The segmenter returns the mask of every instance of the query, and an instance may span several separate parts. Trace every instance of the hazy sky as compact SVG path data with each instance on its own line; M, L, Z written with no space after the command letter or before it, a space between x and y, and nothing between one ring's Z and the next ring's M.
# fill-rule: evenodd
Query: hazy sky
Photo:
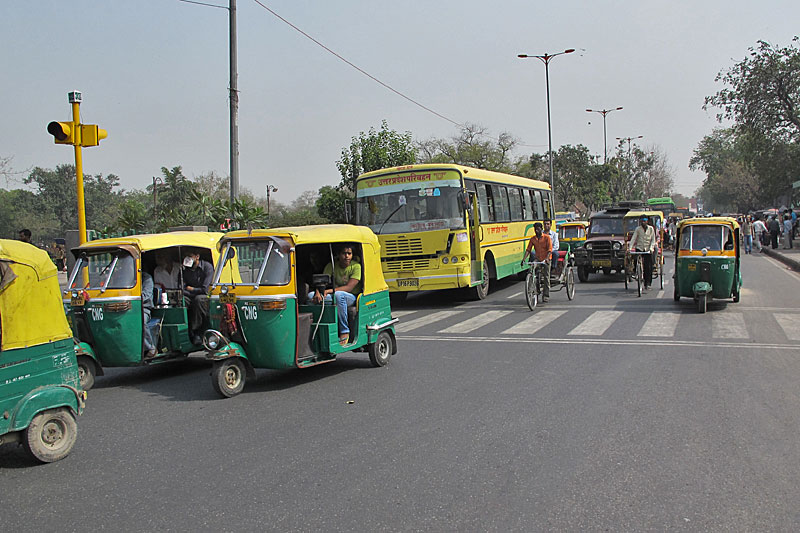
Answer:
M575 48L578 52L556 58L549 64L554 146L584 143L595 155L603 152L603 117L584 110L625 107L607 117L609 152L616 144L616 137L640 136L643 148L660 147L675 170L676 191L690 195L706 176L688 170L688 161L697 143L717 125L713 110L702 110L703 98L722 88L713 78L743 58L759 38L784 47L799 30L800 2L688 1L611 1L343 0L261 0L263 4L371 75L455 122L480 124L496 135L505 130L524 142L517 155L547 151L545 68L537 59L517 59L518 53L543 54ZM110 133L100 146L83 150L85 174L118 174L125 189L144 188L163 166L181 165L189 178L212 171L229 175L228 48L228 11L170 0L5 0L0 9L4 126L0 135L0 157L10 157L15 171L73 162L72 147L54 145L46 130L47 122L72 118L66 94L73 89L83 91L82 122L99 124ZM287 204L303 191L339 183L336 161L353 136L387 120L391 129L411 132L416 140L457 135L458 127L408 102L342 62L251 0L238 0L240 184L263 196L267 183L279 187L274 199ZM203 0L226 7L228 0Z

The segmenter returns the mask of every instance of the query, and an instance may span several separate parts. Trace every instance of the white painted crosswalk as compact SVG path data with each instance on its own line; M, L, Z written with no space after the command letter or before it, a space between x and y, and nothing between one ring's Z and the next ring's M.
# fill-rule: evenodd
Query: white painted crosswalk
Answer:
M679 337L688 330L696 328L705 339L715 339L721 342L754 338L759 332L748 328L747 313L763 314L765 310L759 307L748 311L718 311L700 315L694 312L661 309L652 311L644 315L638 310L622 310L610 308L595 310L587 313L585 306L568 310L543 308L532 312L509 309L486 309L466 308L434 311L424 310L395 310L392 315L400 319L395 329L399 335L437 332L444 335L484 334L514 337L556 336L562 338L592 337L597 338L608 337L610 328L619 321L620 325L615 328L614 338L668 339ZM771 313L776 325L785 335L783 342L800 341L800 312L788 312L776 310ZM619 320L627 313L629 318Z

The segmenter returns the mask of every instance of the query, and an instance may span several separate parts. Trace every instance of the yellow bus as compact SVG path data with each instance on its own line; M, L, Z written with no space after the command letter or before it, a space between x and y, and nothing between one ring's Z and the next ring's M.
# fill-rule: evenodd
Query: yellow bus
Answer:
M410 291L463 288L477 299L484 299L488 295L490 279L500 279L522 271L520 262L535 221L553 220L553 205L549 183L506 174L451 164L425 164L384 169L363 174L356 181L356 223L370 227L378 236L381 246L381 258L384 275L394 299L403 299Z

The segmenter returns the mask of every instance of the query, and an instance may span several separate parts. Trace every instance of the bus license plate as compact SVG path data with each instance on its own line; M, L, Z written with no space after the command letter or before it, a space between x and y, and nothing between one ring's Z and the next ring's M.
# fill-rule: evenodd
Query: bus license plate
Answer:
M612 267L611 260L593 260L592 262L592 266L599 267Z
M226 293L228 294L220 294L220 303L225 304L235 304L236 300L236 295L231 293Z
M405 279L398 279L397 282L397 286L400 287L411 287L418 288L419 284L419 280L415 278L409 278Z
M85 305L85 301L83 297L84 296L77 296L71 298L70 305L74 307L80 307Z

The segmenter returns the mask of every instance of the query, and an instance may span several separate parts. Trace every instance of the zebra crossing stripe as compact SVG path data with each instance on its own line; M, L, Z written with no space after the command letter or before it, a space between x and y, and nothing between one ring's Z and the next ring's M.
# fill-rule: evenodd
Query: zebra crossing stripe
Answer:
M673 337L675 333L682 312L671 312L652 312L643 326L637 336L642 337Z
M440 331L440 333L468 333L480 328L513 312L509 310L491 310L456 324Z
M743 313L739 312L712 315L712 338L748 338L748 334L744 319Z
M411 331L425 325L430 324L439 320L442 320L458 314L463 313L463 311L453 310L448 310L444 311L440 311L405 322L399 322L395 328L397 332L404 333Z
M551 323L566 313L568 311L551 311L546 310L536 312L535 314L504 331L500 334L521 335L532 335Z
M395 318L399 318L418 312L415 310L392 310L392 316Z
M783 330L786 336L790 340L800 340L800 314L774 313L774 317Z
M619 316L623 315L623 311L596 311L580 324L568 333L568 335L587 335L598 336L603 334Z

